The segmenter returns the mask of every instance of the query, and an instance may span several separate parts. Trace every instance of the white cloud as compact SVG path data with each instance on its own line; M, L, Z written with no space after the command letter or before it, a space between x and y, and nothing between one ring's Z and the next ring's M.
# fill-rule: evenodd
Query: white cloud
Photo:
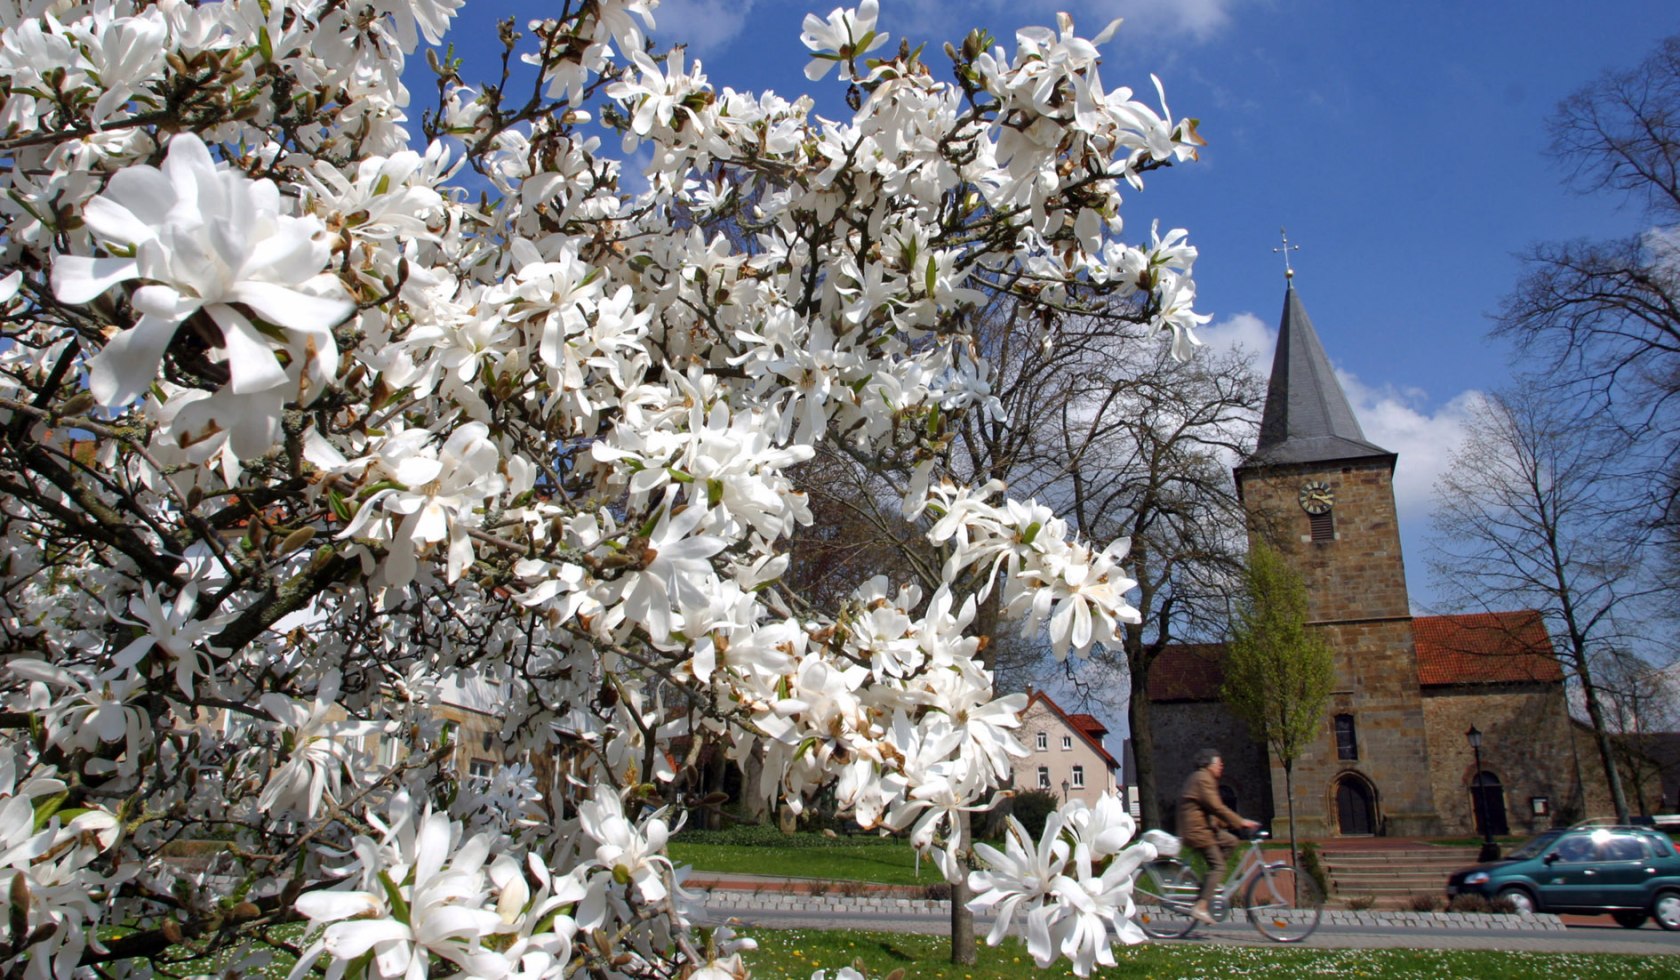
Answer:
M1473 410L1485 397L1480 390L1463 391L1438 406L1428 407L1426 393L1418 389L1401 389L1390 386L1369 387L1355 376L1340 370L1336 372L1368 441L1398 454L1394 488L1401 525L1409 537L1428 530L1435 484L1463 439L1465 426Z
M1397 511L1415 604L1426 608L1434 598L1429 590L1425 542L1431 527L1435 484L1463 439L1467 420L1486 395L1477 389L1460 392L1443 402L1434 403L1423 389L1365 384L1359 377L1338 367L1335 372L1367 440L1398 455L1394 484ZM1197 332L1210 353L1240 348L1250 354L1262 377L1268 377L1276 344L1276 329L1252 313L1238 313Z
M662 43L685 43L691 56L707 57L716 55L742 32L755 5L755 0L663 0L655 11L657 28L652 35Z
M1195 331L1207 354L1219 354L1239 349L1247 354L1263 377L1268 373L1276 340L1276 330L1255 314L1245 312L1236 314Z
M1184 37L1204 42L1228 26L1235 8L1252 0L1180 0L1171 4L1156 0L972 0L965 4L952 4L943 0L900 0L882 6L880 26L897 37L909 36L914 40L959 40L952 33L972 27L975 22L1007 23L1013 27L1036 25L1055 27L1057 12L1066 11L1072 15L1080 35L1091 38L1115 18L1124 18L1122 38L1157 40ZM1013 48L1012 34L998 37L1008 51ZM819 4L811 8L820 13L825 5Z

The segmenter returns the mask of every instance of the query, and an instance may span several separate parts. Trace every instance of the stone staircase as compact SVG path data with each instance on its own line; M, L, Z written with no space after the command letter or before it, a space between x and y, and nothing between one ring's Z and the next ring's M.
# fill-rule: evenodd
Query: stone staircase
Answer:
M1446 880L1453 871L1477 863L1479 847L1440 846L1412 841L1373 838L1320 842L1320 858L1329 879L1331 901L1342 906L1353 899L1372 898L1376 908L1409 908L1414 895L1427 894L1444 900Z

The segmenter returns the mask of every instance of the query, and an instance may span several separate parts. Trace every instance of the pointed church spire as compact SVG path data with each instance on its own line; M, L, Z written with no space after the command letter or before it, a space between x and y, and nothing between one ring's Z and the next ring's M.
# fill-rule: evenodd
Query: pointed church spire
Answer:
M1257 447L1245 466L1321 462L1394 455L1366 440L1298 294L1290 281L1287 290Z

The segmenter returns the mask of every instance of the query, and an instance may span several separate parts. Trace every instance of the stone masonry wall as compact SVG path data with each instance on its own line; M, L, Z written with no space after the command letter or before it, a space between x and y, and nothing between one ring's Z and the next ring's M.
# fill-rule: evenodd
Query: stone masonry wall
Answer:
M1226 761L1222 783L1237 793L1236 812L1267 824L1273 819L1271 776L1266 749L1250 735L1246 726L1221 702L1157 702L1150 707L1155 746L1155 772L1161 798L1160 814L1168 829L1175 827L1178 794L1193 768L1193 757L1203 747L1218 748Z
M1339 830L1335 807L1337 779L1357 773L1375 789L1379 832L1399 836L1437 834L1441 823L1435 800L1395 506L1390 461L1376 458L1335 465L1284 467L1242 473L1244 502L1251 519L1251 536L1267 538L1294 563L1309 591L1308 618L1322 631L1336 656L1337 682L1318 738L1294 764L1294 799L1298 833L1304 836L1333 836ZM1326 541L1311 541L1307 515L1298 506L1297 491L1309 478L1327 481L1334 491L1334 538ZM1338 759L1331 720L1336 713L1353 714L1358 738L1358 759ZM1273 764L1274 811L1281 816L1287 811L1282 764Z
M1474 772L1474 754L1464 733L1473 725L1482 732L1482 767L1500 780L1510 832L1521 835L1569 823L1584 816L1576 763L1570 748L1569 726L1561 687L1541 688L1454 687L1430 692L1423 700L1433 772L1434 789L1446 833L1470 835L1476 833L1470 785ZM1537 796L1547 798L1549 814L1534 814L1532 802ZM1583 765L1593 762L1596 755L1580 759Z

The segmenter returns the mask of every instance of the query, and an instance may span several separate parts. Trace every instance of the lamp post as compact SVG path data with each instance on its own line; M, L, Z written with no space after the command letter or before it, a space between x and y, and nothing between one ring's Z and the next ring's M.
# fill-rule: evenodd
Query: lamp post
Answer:
M1480 756L1482 733L1473 725L1464 733L1474 753L1474 771L1471 782L1471 789L1476 818L1481 825L1484 841L1478 860L1483 862L1497 860L1500 855L1498 846L1493 839L1483 796L1483 789L1481 782L1482 766Z
M1067 802L1069 789L1070 786L1069 781L1064 779L1061 782L1062 795L1064 804Z

